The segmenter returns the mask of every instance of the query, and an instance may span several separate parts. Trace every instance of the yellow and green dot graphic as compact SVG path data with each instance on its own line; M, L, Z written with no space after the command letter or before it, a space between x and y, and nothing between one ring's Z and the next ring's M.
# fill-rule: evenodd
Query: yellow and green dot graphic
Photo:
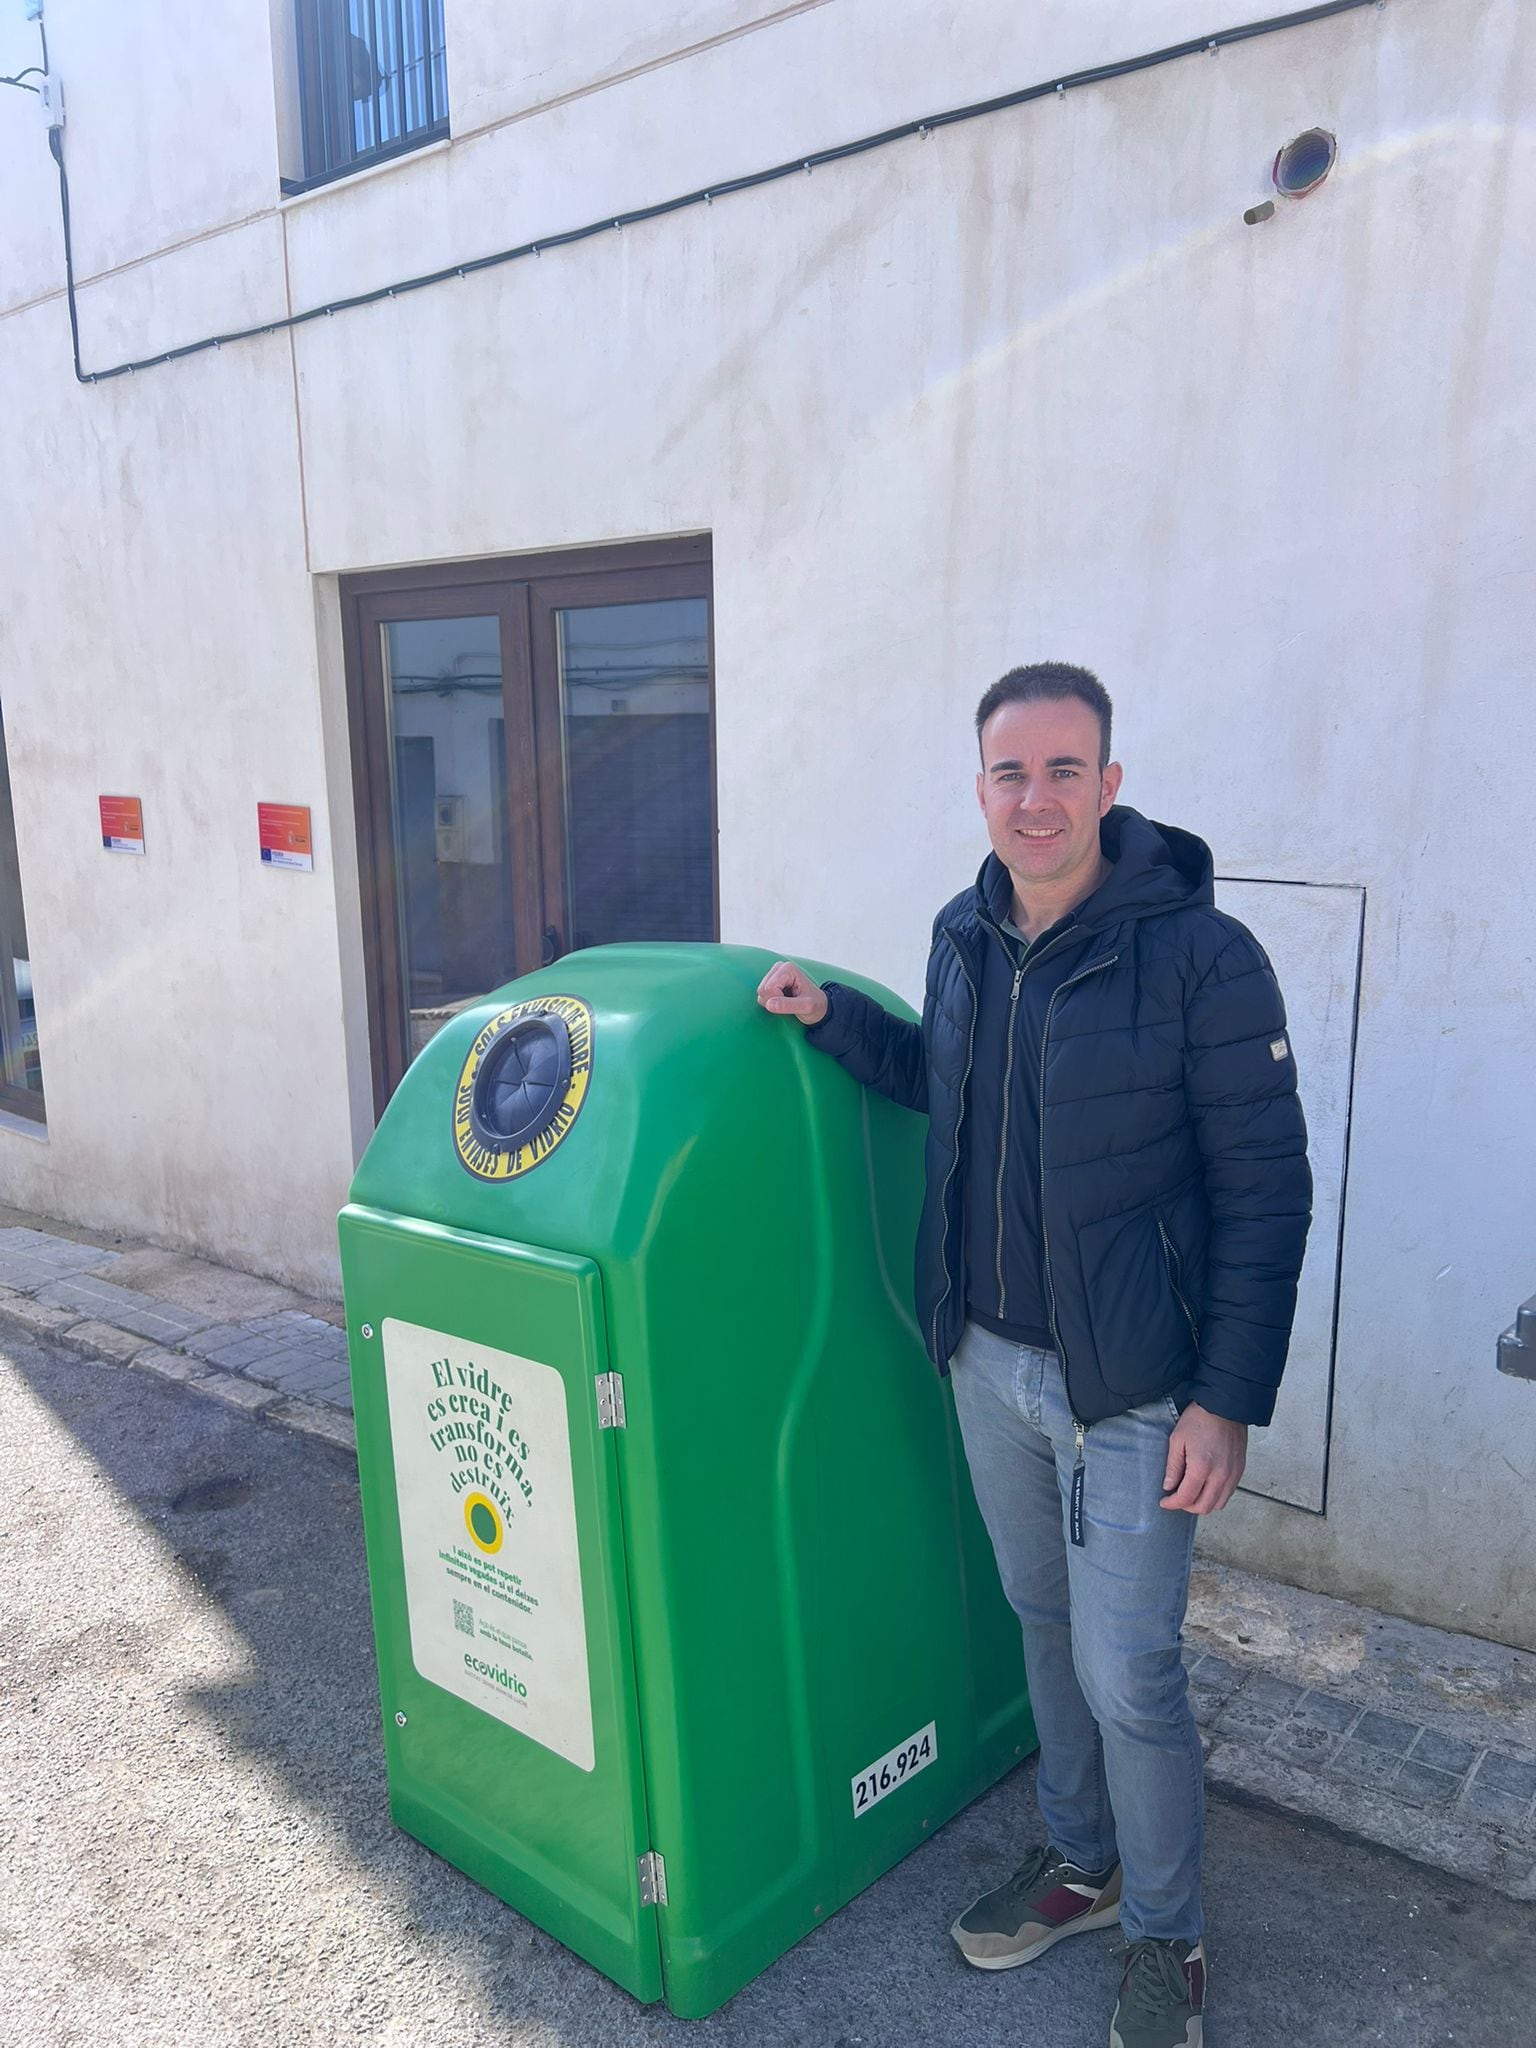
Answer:
M485 1555L494 1555L502 1547L505 1531L502 1515L492 1500L484 1492L474 1492L466 1498L464 1509L465 1525L472 1541Z

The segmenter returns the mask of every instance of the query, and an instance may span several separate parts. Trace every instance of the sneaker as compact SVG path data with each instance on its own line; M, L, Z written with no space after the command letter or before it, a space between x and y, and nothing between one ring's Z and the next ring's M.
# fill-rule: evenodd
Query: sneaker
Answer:
M951 1935L967 1962L980 1969L999 1971L1029 1962L1066 1936L1114 1924L1120 1913L1121 1870L1118 1862L1097 1873L1080 1870L1048 1846L1038 1850L1010 1880L977 1900L952 1926Z
M1203 2010L1207 1971L1203 1943L1138 1939L1129 1945L1118 2001L1109 2036L1110 2048L1203 2048Z

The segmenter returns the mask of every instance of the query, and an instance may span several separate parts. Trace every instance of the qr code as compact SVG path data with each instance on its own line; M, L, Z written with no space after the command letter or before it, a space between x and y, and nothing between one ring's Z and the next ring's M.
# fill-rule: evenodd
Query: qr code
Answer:
M473 1611L469 1603L455 1599L453 1603L454 1625L457 1630L473 1638L475 1634L475 1627Z

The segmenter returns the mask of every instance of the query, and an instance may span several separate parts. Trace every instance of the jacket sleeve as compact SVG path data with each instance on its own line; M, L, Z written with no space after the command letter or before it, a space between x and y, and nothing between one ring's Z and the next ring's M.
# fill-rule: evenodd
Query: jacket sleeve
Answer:
M1202 1159L1211 1222L1198 1363L1188 1397L1213 1413L1247 1424L1267 1425L1272 1418L1295 1312L1297 1286L1310 1221L1312 1184L1307 1158L1307 1136L1281 994L1263 948L1241 927L1228 941L1186 1001L1184 1082L1188 1106Z
M828 1054L856 1079L907 1108L926 1113L928 1107L926 1062L921 1030L918 1024L896 1017L871 998L843 984L832 982L823 985L830 1009L820 1024L807 1028L806 1039L817 1050Z

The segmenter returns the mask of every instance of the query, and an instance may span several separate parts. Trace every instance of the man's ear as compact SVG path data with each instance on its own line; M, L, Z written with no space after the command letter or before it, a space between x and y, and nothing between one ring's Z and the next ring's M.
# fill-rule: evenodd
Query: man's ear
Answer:
M983 772L978 771L975 785L978 805L985 815L985 780Z
M1102 818L1117 799L1123 779L1123 770L1120 764L1112 762L1102 771L1100 813Z

